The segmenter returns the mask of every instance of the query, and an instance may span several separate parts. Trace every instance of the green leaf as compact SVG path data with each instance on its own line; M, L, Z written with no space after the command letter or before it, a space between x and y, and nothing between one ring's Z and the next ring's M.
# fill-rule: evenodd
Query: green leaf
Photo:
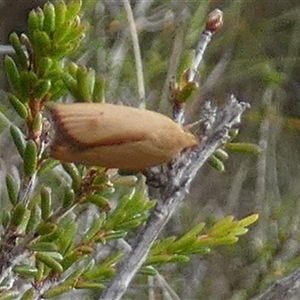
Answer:
M108 173L102 172L101 171L97 173L93 181L93 185L94 185L100 188L101 189L103 189L103 184L104 186L106 185L110 185L110 180L108 175L106 174Z
M42 298L45 299L53 298L66 293L73 289L73 286L68 285L64 284L60 284L60 285L55 286L49 289L45 292L43 293Z
M219 159L219 160L224 161L228 160L229 157L227 152L224 150L219 148L219 149L216 150L213 155Z
M129 230L137 227L141 225L147 218L146 216L142 216L139 218L135 218L134 220L126 221L128 222L123 222L119 224L115 224L117 225L113 228L116 230L122 230L129 231Z
M118 252L114 254L113 254L106 259L100 264L103 266L112 266L116 264L123 256L123 253L122 252Z
M87 196L84 202L92 203L94 204L102 210L107 211L111 210L111 205L108 199L100 195L96 194L91 194L93 195L87 195Z
M79 46L81 41L84 36L82 34L82 36L77 39L77 40L59 47L55 48L51 54L53 59L60 60L69 55L76 50Z
M44 263L47 266L55 272L57 273L61 273L63 272L63 268L61 264L54 258L46 252L38 252L36 255L36 260L37 260Z
M65 72L62 75L62 79L67 88L72 94L76 99L80 99L80 95L77 88L77 81L69 74Z
M51 216L52 212L51 194L51 189L43 186L41 190L41 215L43 220L45 221Z
M167 254L160 254L162 255L157 255L149 257L148 258L146 262L147 265L161 264L165 264L169 262L170 261L172 256Z
M32 287L33 288L30 288L27 290L25 292L22 296L20 300L33 300L34 298L34 290L36 290Z
M11 300L15 299L19 296L19 292L11 290L9 291L3 291L1 294L0 300Z
M103 227L106 231L113 230L119 223L124 221L126 217L126 212L125 210L121 210L117 208L116 208L114 212L109 216Z
M57 226L55 223L42 221L38 226L37 225L36 232L40 235L47 235L51 233L56 230Z
M218 171L220 172L224 172L225 171L225 167L223 161L222 161L217 157L215 155L211 155L208 160L208 162L211 166L212 167Z
M99 290L103 290L105 287L106 286L100 283L94 282L80 282L80 281L76 283L75 286L76 289L86 289Z
M229 133L230 137L230 141L231 140L235 139L238 135L239 133L239 129L235 128L234 128L232 129L231 129Z
M197 82L189 81L191 82L187 82L182 89L181 89L176 98L176 101L180 103L186 103L191 97L198 88L198 84Z
M65 254L64 258L61 263L64 269L67 269L72 265L85 257L87 255L84 255L81 253L75 250L71 252L69 252L66 256Z
M38 242L55 242L64 234L64 230L62 228L58 227L56 227L56 229L47 234L45 234L39 238Z
M159 273L158 272L153 266L144 266L146 267L142 267L139 272L144 275L151 276L155 276Z
M246 234L248 232L248 228L241 227L237 227L233 229L231 229L229 234L238 237L236 236L240 236Z
M60 162L51 158L47 158L47 159L43 161L43 163L39 169L38 172L38 176L41 176L47 174L54 168L61 163L58 163Z
M51 68L54 64L53 60L49 57L38 57L37 60L37 66L39 77L44 77L49 74L47 73L50 72ZM45 87L42 87L41 89L44 94L44 91ZM49 86L49 83L43 83L46 85L48 84ZM37 93L40 93L38 90ZM51 86L51 82L50 80L50 84ZM54 80L54 78L51 79ZM41 95L40 98L42 98Z
M129 209L132 207L134 207L136 203L135 201L131 202L133 198L134 194L136 191L133 187L130 192L122 197L118 202L118 204L115 210L111 216L119 211L121 211ZM131 203L131 207L130 208L129 203ZM140 199L136 198L134 199L138 200Z
M79 24L80 20L79 19L75 19L79 21L78 22L74 22L70 27L66 33L63 37L63 39L60 39L60 43L62 43L66 45L71 45L69 44L75 43L79 41L85 36L85 32L87 28L88 27L83 24Z
M186 253L191 254L206 255L210 253L211 251L211 249L209 247L205 246L202 245L202 243L199 247L199 241L198 241L192 245L192 246L187 249Z
M172 254L173 253L181 253L185 251L189 246L192 246L197 239L197 237L195 236L189 235L187 236L188 237L184 236L176 241L168 247L168 253Z
M51 88L51 81L49 80L39 80L35 86L33 92L33 96L37 99L43 99L50 90Z
M130 199L125 201L124 201L122 205L124 207L123 209L127 211L128 214L130 214L130 216L134 216L143 212L143 207L146 202L147 204L147 200L144 192L140 192L138 191L136 192L133 188L133 190L131 194L126 196ZM120 200L123 201L123 199ZM120 208L122 208L121 205Z
M78 15L80 11L81 5L81 1L75 0L73 0L68 3L67 9L62 5L58 8L57 9L57 13L59 10L59 20L60 26L56 27L56 29L54 35L54 40L56 44L63 44L67 45L69 41L65 41L66 37L70 34L73 34L71 29L81 28L80 23L80 19ZM75 34L75 39L79 39L78 35L80 32ZM86 29L81 29L81 31L83 30L84 31Z
M16 33L12 33L9 38L9 40L15 51L17 56L22 70L27 70L29 65L28 59L22 47L22 45L18 36Z
M32 131L36 137L40 135L42 131L43 123L43 116L41 112L38 112L34 117L32 125Z
M40 262L41 261L36 261L36 266L38 271L34 279L35 284L36 283L39 283L43 281L45 273L46 273L47 268L44 263Z
M40 213L39 209L37 205L35 205L31 208L30 209L30 214L29 219L26 226L25 232L26 234L30 234L33 233L37 226L40 221Z
M104 76L100 76L95 79L95 81L93 93L93 102L102 103L106 102L105 101L105 87L106 81Z
M18 93L20 90L20 74L18 69L13 59L9 56L5 56L4 61L4 65L7 77L10 84L10 85L15 93Z
M3 228L6 229L7 229L10 224L11 219L11 215L9 211L4 210L2 213L2 217L1 219Z
M205 224L206 223L202 222L198 224L183 236L184 239L189 239L191 237L197 237L200 233L201 232L202 232L205 226Z
M35 74L33 72L23 71L20 74L20 85L18 95L19 99L22 103L26 103L29 101L30 95L30 87L33 86L33 85L37 79Z
M26 264L21 264L13 267L13 271L21 276L21 277L26 278L33 278L36 274L38 269L33 266Z
M169 259L170 264L171 262L174 263L186 263L190 261L190 258L188 256L184 255L174 254L173 256L172 254L170 261Z
M82 278L87 281L99 281L102 279L107 279L112 277L115 273L115 269L111 268L113 267L103 266L101 263L100 266L97 267L84 273L83 272Z
M66 18L67 6L64 1L59 1L57 5L55 7L55 26L56 30L59 29L63 28L63 26L65 22Z
M147 212L149 202L146 198L145 194L142 192L136 192L135 189L132 189L131 193L127 194L120 199L116 208L113 212L109 217L107 221L104 225L104 229L109 230L126 231L130 228L133 228L138 226L147 219L147 214L145 214L145 208ZM150 203L151 206L154 203Z
M17 113L22 119L26 119L28 116L28 112L27 108L17 97L12 94L10 94L9 93L8 98L11 104Z
M80 0L70 0L67 6L67 11L65 15L66 22L67 21L73 21L75 18L79 13L81 9L82 3L82 1Z
M143 210L144 212L148 212L150 210L156 205L157 201L155 200L149 200L145 202L143 206Z
M210 248L216 246L230 244L235 243L238 239L237 237L230 235L229 235L222 237L209 237L206 235L202 236L200 236L197 241L193 246L191 249L201 249L209 247Z
M31 177L34 173L36 171L37 165L37 157L38 151L36 143L32 140L29 140L26 145L24 152L24 157L23 155L24 163L24 172L26 177Z
M83 236L82 241L82 243L87 243L91 241L94 237L101 229L106 219L106 214L101 212L100 217L99 217L93 220L92 224L90 225L88 230L87 231Z
M24 204L20 203L18 203L14 208L12 212L11 221L11 226L16 227L17 227L22 223L26 210L26 208Z
M66 74L71 75L72 78L75 79L76 79L77 69L78 71L78 65L76 63L72 62L70 62L67 66L67 68L66 68L68 72L68 73Z
M66 189L64 193L63 202L62 206L64 209L68 209L74 204L75 198L75 193L73 189L67 188Z
M59 237L56 241L56 245L57 244L59 248L61 253L65 255L70 248L73 247L73 242L75 238L78 233L78 223L74 221L73 223L69 225L65 231Z
M43 29L47 34L52 33L55 29L55 9L53 4L49 2L46 2L43 8L44 16L44 24Z
M231 215L224 218L213 226L209 231L209 236L216 237L220 237L226 234L230 231L230 229L234 228L236 226L232 223L234 222L234 217Z
M81 176L78 170L78 169L75 164L71 163L62 163L62 165L64 169L70 176L72 180L72 188L73 188L75 192L79 191L81 184Z
M60 216L59 222L58 224L60 228L64 228L66 233L68 232L72 225L77 224L75 221L76 216L71 212L67 213L65 213L61 218ZM67 187L66 188L67 190Z
M91 259L85 266L85 270L90 270L94 268L96 264L95 259Z
M230 151L242 154L247 154L258 155L261 151L262 150L257 144L247 143L227 143L229 144L225 144L225 148Z
M76 74L77 84L78 94L79 92L80 97L79 99L85 102L91 102L92 100L93 91L95 82L95 71L92 69L87 69L84 67L79 67Z
M180 82L186 82L187 75L186 73L187 71L190 67L194 58L195 52L194 50L189 50L184 53L179 66L177 70L177 80Z
M67 94L67 90L63 82L61 81L57 81L59 82L55 82L55 85L52 85L50 90L49 93L51 94L51 98L54 102L55 101L61 98Z
M21 157L25 156L24 155L25 147L25 140L23 135L19 128L13 125L11 126L10 127L10 133L12 137L14 143Z
M131 186L129 187L136 185L137 181L138 183L138 178L135 176L127 175L129 176L122 176L115 178L112 180L110 181L112 182L114 186Z
M29 244L27 247L29 250L34 251L49 252L53 252L58 251L58 247L52 242L41 242L37 241L39 242L34 242Z
M51 42L50 38L46 32L42 31L37 31L37 30L33 32L32 41L32 46L35 53L39 56L47 56L50 54L51 46Z
M36 9L31 11L28 16L28 20L27 25L28 23L28 29L30 37L32 37L35 31L38 30L42 30L44 21L44 16L43 11L39 8Z
M88 254L94 253L95 252L94 248L86 245L82 245L78 247L76 247L76 251L77 251L83 254L83 255Z
M221 238L216 238L212 244L213 247L214 243L216 245L229 245L237 242L238 240L238 238L234 236L228 235L230 236L219 237Z
M105 241L116 239L125 238L127 234L127 231L121 230L116 231L118 230L114 231L112 231L108 233L105 237ZM101 240L100 238L99 241Z
M259 216L258 214L253 214L239 221L238 222L239 226L246 227L252 224L257 221L257 220Z
M175 235L170 237L168 237L161 241L156 241L156 242L152 247L150 254L153 255L159 254L167 249L176 239Z
M17 184L14 178L14 177L9 174L7 174L6 179L6 185L9 199L12 205L15 206L17 203L18 199L19 189Z
M74 285L74 284L79 278L83 273L85 270L86 272L86 266L79 268L69 275L64 282L65 284L70 285Z

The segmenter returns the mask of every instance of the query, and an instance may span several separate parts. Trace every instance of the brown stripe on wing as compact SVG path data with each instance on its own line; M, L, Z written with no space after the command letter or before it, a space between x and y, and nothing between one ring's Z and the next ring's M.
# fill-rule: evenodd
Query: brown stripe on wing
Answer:
M93 125L97 125L97 119L90 114L86 115L81 111L75 113L72 111L69 115L67 110L69 105L56 105L50 110L51 114L55 132L54 140L53 145L56 143L63 144L67 144L73 148L82 149L105 146L118 145L125 143L132 142L137 142L141 141L145 139L145 135L143 133L135 134L135 136L130 135L130 139L128 136L109 136L105 138L95 137L95 142L83 142L80 139L80 135L82 135L82 132L76 132L78 127L77 120L79 120L85 124L87 124L85 134L91 134L91 130L93 130ZM69 132L72 131L72 134Z

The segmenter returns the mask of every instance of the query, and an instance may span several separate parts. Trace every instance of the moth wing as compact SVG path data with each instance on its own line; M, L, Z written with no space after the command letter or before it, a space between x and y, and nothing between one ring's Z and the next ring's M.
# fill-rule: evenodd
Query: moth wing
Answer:
M182 148L190 146L191 142L194 144L180 126L167 117L161 114L147 110L143 110L119 105L86 103L76 103L78 104L58 105L54 106L51 111L56 133L60 134L70 142L79 147L84 147L110 145L154 139L153 143L161 140L163 144L175 137L182 142Z
M62 161L68 161L88 165L97 165L105 167L133 170L141 170L148 167L161 164L170 160L180 153L185 148L189 148L199 143L198 138L191 133L186 131L180 126L167 117L158 113L154 112L116 105L106 104L85 104L80 104L58 105L54 106L51 112L55 130L55 135L53 143L51 145L51 156Z
M137 141L142 140L145 134L145 130L141 127L139 127L132 121L133 115L136 111L130 111L125 107L107 104L95 104L77 103L79 104L59 105L54 106L51 111L52 117L54 123L55 131L62 135L70 142L79 147L85 147L105 145L119 144L130 141Z
M85 165L95 165L110 168L116 168L130 170L142 170L152 166L159 165L170 160L178 154L177 152L167 152L154 146L151 141L141 142L129 142L125 144L119 144L103 146L98 146L82 149L75 148L68 144L64 143L64 141L59 141L51 146L51 156L56 159L67 162L72 162Z

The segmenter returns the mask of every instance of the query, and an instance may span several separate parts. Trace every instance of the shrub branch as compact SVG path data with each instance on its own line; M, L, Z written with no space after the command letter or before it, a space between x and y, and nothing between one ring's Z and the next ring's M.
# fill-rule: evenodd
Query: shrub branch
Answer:
M243 102L239 102L233 95L228 100L226 106L217 113L216 120L213 112L209 121L207 128L211 127L202 138L202 141L196 149L187 152L180 157L171 162L167 167L158 167L149 169L145 174L149 188L150 197L158 196L158 202L144 228L136 240L129 255L125 259L117 274L103 293L99 300L116 300L121 299L131 281L142 265L146 258L150 248L160 232L172 215L175 210L181 205L193 179L198 171L219 146L228 140L228 134L230 129L235 125L239 123L241 115L249 105Z

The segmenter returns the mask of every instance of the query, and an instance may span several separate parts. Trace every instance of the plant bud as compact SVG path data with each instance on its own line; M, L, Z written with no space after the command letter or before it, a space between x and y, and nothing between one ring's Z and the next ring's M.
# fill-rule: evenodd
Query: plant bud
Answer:
M206 30L208 30L214 33L215 32L221 28L223 24L223 13L221 10L217 9L215 9L209 14L206 20Z
M51 147L51 156L56 159L67 162L72 162L87 165L101 166L109 168L116 168L130 170L142 170L148 167L159 165L167 162L174 158L183 150L197 145L199 141L197 137L167 117L161 114L147 110L142 110L125 106L102 103L77 103L75 104L57 104L51 110L52 119L54 124L55 135Z

